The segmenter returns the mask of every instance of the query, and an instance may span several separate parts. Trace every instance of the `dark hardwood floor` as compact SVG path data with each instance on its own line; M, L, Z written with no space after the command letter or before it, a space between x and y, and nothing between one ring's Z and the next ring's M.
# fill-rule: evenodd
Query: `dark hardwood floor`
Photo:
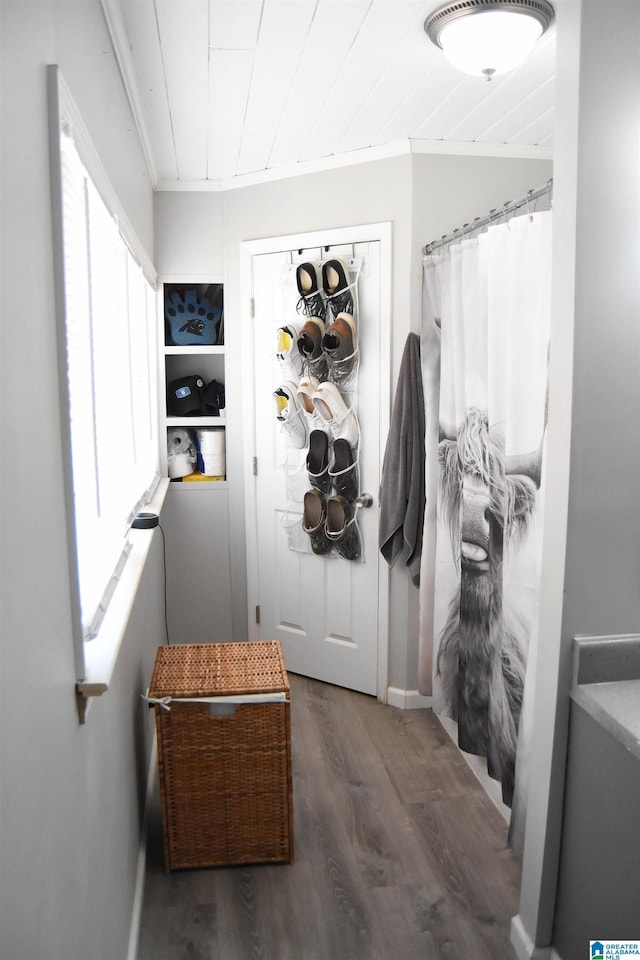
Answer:
M432 713L425 710L400 710L377 703L374 699L292 674L292 740L295 823L295 861L291 864L164 872L159 805L151 818L146 882L137 960L446 960L514 960L509 940L510 917L517 913L520 861L506 846L506 824Z

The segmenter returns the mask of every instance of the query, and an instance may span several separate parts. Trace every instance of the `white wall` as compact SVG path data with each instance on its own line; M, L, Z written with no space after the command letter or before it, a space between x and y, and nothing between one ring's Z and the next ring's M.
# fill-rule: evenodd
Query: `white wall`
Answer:
M392 350L390 369L393 394L407 333L419 330L421 297L421 248L426 242L546 182L551 175L551 162L484 158L408 155L385 160L218 193L159 192L156 196L156 265L160 273L226 271L225 328L230 342L227 381L228 457L236 463L236 476L242 469L242 424L238 414L242 400L242 349L233 349L239 321L240 247L241 241L389 220L393 225ZM417 690L418 593L403 568L393 569L390 582L390 685L409 690ZM234 577L234 638L246 636L246 583L238 580L244 576L245 529L237 522L232 550L239 577ZM243 490L235 484L230 490L233 517L244 516Z
M640 489L638 482L640 467L640 288L638 264L640 249L640 8L634 0L610 0L605 4L584 0L562 0L557 5L557 117L554 238L554 304L550 385L547 489L553 491L546 508L545 529L552 533L546 549L541 614L541 639L536 693L531 785L523 866L520 911L515 930L523 957L535 946L544 948L553 942L557 870L563 830L563 801L571 641L574 636L637 632L640 618ZM581 935L587 949L590 934L587 921ZM570 441L570 466L565 456Z
M46 96L46 64L59 64L112 181L146 250L152 257L152 191L116 67L98 0L62 3L1 0L0 7L1 58L2 292L1 358L2 424L2 621L0 664L0 955L8 959L120 960L126 956L152 729L139 695L148 682L155 649L163 637L160 546L155 543L110 691L92 705L85 727L78 724L74 694L75 677L72 646L54 314Z

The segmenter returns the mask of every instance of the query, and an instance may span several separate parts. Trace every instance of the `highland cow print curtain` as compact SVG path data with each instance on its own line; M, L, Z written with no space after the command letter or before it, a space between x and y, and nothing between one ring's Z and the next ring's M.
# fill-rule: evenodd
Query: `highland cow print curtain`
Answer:
M501 784L503 802L512 808L511 839L513 846L521 845L526 791L528 728L531 707L527 679L532 677L536 643L540 572L550 304L551 212L523 215L451 246L446 254L430 256L424 261L422 355L427 411L427 510L421 581L420 691L432 694L435 711L455 721L460 749L486 759L487 773Z

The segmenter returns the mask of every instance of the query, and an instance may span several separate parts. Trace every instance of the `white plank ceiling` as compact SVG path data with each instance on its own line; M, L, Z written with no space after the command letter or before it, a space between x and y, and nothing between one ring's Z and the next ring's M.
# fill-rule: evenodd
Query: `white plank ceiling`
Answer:
M522 67L490 82L465 76L452 69L423 31L424 20L441 0L103 0L103 6L146 153L153 181L159 189L223 189L280 176L404 152L445 152L546 158L552 155L555 39L553 24Z

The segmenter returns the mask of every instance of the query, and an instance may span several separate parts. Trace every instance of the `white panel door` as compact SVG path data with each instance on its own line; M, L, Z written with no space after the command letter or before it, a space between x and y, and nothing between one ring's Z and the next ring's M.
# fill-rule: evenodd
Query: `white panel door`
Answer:
M255 495L257 551L257 592L260 611L259 638L281 640L288 670L370 694L378 693L378 493L380 473L380 343L381 309L380 241L323 248L260 254L253 257L255 372L255 445L257 468ZM361 492L373 494L373 505L356 512L362 540L362 558L353 562L339 556L323 557L303 550L308 538L302 529L302 500L310 485L306 469L306 449L296 450L288 441L277 419L273 392L284 379L276 354L276 329L288 321L297 321L295 264L304 259L322 260L334 256L360 264L357 317L360 357L354 404L360 424L359 467Z

